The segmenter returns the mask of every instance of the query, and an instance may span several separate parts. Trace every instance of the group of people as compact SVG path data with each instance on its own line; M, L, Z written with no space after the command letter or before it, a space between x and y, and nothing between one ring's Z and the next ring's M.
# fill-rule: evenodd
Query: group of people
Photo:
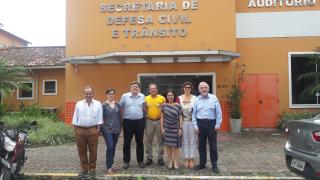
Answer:
M103 135L107 147L106 154L106 162L107 174L112 175L116 170L113 165L118 137L123 127L123 168L127 170L130 166L131 156L131 142L134 135L136 143L136 156L139 168L143 168L153 163L153 142L155 135L157 140L157 159L158 165L165 166L164 155L164 149L166 148L168 160L167 169L179 169L177 161L178 160L180 147L183 147L185 162L185 168L197 170L204 169L207 161L207 152L206 147L208 138L210 150L210 157L212 170L215 174L219 172L217 164L218 157L217 146L217 131L220 127L222 122L222 114L220 105L216 96L209 93L209 85L205 82L201 82L198 88L200 95L197 97L192 94L193 86L191 82L185 82L182 86L182 90L183 94L179 96L172 90L167 90L163 96L158 93L157 85L154 83L149 84L149 95L146 96L140 92L140 83L135 81L130 84L130 92L123 94L119 102L115 101L115 89L110 88L106 90L107 100L102 103L93 99L94 89L89 86L85 87L84 92L85 99L77 102L74 113L72 123L74 127L77 146L81 166L81 170L78 176L88 175L95 175L99 134ZM198 138L199 164L195 165L196 138ZM146 160L144 163L144 141L146 149ZM87 154L89 150L89 158Z

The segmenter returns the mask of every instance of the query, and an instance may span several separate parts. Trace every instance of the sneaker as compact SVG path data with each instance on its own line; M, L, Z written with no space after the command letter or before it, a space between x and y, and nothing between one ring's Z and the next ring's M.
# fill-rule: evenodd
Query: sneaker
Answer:
M126 161L123 165L123 169L128 169L129 167L129 163L127 162Z
M145 168L145 164L143 162L139 162L138 165L140 168Z
M148 166L152 164L153 162L153 160L151 159L147 159L145 165Z
M107 175L114 175L114 170L113 172L112 168L111 168L107 170Z
M162 166L166 165L165 164L163 159L158 159L158 165Z

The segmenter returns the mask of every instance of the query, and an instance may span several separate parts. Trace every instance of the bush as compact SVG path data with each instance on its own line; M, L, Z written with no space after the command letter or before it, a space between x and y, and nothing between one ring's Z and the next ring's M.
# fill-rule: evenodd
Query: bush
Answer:
M74 134L73 129L72 127L67 125L62 122L58 122L55 120L49 117L30 116L18 114L11 114L13 115L8 115L3 117L2 119L4 120L6 128L9 129L19 128L20 129L27 129L29 125L32 121L37 121L37 129L34 131L29 132L29 142L31 146L46 145L51 145L60 144L68 142L74 141Z
M0 117L4 115L5 115L5 114L7 110L6 106L4 104L0 104Z
M61 122L56 122L58 123L51 123L40 129L36 131L31 132L29 135L29 139L32 145L51 145L62 144L62 143L74 141L74 136L73 129L70 127Z
M304 112L300 113L302 112L297 113L287 112L283 112L280 119L277 124L277 129L282 130L280 131L284 131L284 127L286 122L292 120L300 120L305 119L312 118L318 115L319 113L320 115L320 112Z

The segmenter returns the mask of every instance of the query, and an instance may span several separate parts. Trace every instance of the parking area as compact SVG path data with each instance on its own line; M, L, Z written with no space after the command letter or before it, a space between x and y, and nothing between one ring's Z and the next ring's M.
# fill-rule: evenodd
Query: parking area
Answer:
M183 168L183 164L184 160L181 153L179 164L181 168L178 170L169 170L165 167L160 167L155 163L143 169L138 167L135 156L135 143L132 143L132 151L131 149L132 160L130 164L130 168L126 170L122 169L122 142L123 138L121 135L118 143L115 161L115 165L118 169L117 174L113 177L146 177L144 176L161 177L176 176L177 178L182 177L235 177L268 177L279 178L298 179L299 177L288 170L285 164L283 149L285 141L285 135L280 133L275 130L246 130L239 134L219 132L218 137L218 144L219 158L218 165L220 169L220 174L213 174L210 169L210 164L208 161L206 169L199 171L192 170ZM64 145L45 147L31 148L27 150L28 159L22 172L28 175L32 175L75 176L79 171L79 159L77 153L76 145L72 143ZM98 150L97 173L97 177L105 177L105 145L104 140L100 137Z

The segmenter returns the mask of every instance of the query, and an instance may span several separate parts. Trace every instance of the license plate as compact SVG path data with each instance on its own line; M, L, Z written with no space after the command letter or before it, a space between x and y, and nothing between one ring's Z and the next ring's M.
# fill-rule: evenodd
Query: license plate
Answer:
M297 170L303 171L305 166L305 162L300 160L296 159L293 158L291 162L291 166L294 168L299 169Z

